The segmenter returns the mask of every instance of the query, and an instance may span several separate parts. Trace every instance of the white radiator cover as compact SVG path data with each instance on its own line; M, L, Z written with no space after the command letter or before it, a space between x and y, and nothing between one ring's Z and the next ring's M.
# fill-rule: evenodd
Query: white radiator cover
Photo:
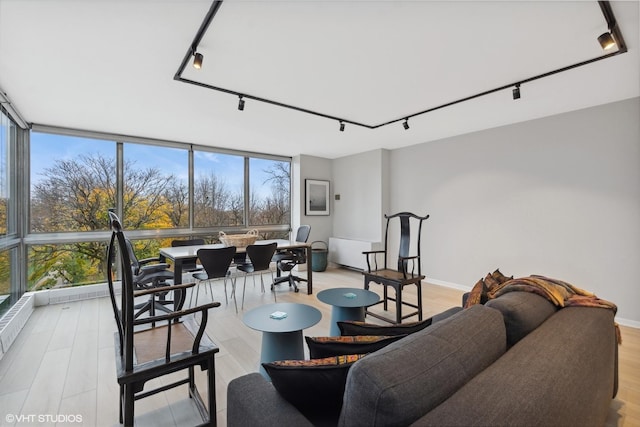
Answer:
M0 359L8 350L11 345L27 322L34 309L34 297L32 293L26 293L9 310L0 320Z
M363 270L367 268L366 263L366 258L361 252L375 250L380 248L382 244L375 242L333 237L329 237L329 249L328 258L330 262L343 266Z

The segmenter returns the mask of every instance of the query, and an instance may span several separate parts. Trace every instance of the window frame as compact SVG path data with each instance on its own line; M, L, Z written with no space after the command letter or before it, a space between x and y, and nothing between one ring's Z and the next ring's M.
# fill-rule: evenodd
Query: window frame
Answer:
M250 158L256 158L288 162L290 175L292 171L293 162L291 157L243 151L156 139L127 136L123 135L72 129L43 125L33 124L31 128L32 132L47 133L64 136L113 141L116 146L116 214L122 215L124 168L124 145L130 143L187 150L188 168L189 218L187 227L148 229L139 230L127 229L127 235L131 240L147 239L183 238L204 236L206 237L217 236L219 231L227 233L242 233L255 228L262 234L273 233L287 233L291 231L293 197L291 175L289 181L289 215L287 224L258 226L249 224L249 194L250 190L249 169ZM194 155L195 151L200 151L244 157L243 179L245 204L243 210L244 221L242 225L229 227L222 226L194 227ZM31 155L29 134L24 143L24 163L22 180L25 197L23 197L24 223L22 227L22 237L19 241L25 262L21 269L23 289L27 286L27 271L30 261L27 257L27 248L32 245L59 244L85 242L107 242L111 234L107 231L31 232Z

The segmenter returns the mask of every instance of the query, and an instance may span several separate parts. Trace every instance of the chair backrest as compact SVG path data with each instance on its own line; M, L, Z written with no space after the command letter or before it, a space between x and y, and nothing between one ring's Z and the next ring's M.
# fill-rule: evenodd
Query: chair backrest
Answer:
M205 244L205 240L201 238L194 239L179 239L171 241L171 247L188 246L200 246ZM182 267L183 271L198 270L197 259L198 258L194 257L193 258L183 259L182 262Z
M141 266L138 259L137 258L134 251L132 242L128 239L125 238L126 251L127 251L130 262L131 262L130 267L131 270L133 275L138 275L140 271Z
M121 356L124 356L124 369L128 371L132 369L134 360L133 353L133 349L134 303L134 287L132 269L132 261L130 257L131 245L125 237L122 229L122 225L119 219L113 212L109 212L110 222L112 233L107 252L107 273L109 292L114 314L118 329L120 344ZM118 255L120 271L122 276L121 302L118 306L114 284L114 280L118 266L116 259L116 255Z
M269 269L270 264L277 247L277 243L274 242L269 244L258 244L250 245L246 247L246 252L249 259L254 268L254 271L266 270Z
M308 225L300 225L298 228L295 241L298 242L307 242L308 239L310 234L310 226Z
M408 257L410 252L411 244L411 220L414 219L418 226L416 251L418 259L420 259L421 251L421 233L423 221L429 218L429 215L422 217L409 212L402 212L390 215L384 215L387 220L385 235L385 260L385 269L388 268L387 261L387 256L389 248L389 231L391 220L397 218L399 219L400 225L399 245L397 263L397 267L398 271L406 270L407 262L402 260L401 257ZM419 276L421 273L421 262L418 260L417 265Z
M171 245L172 247L187 246L196 246L203 245L205 244L205 240L201 238L197 238L195 239L182 239L172 240Z
M214 248L200 249L197 251L197 255L206 272L209 279L222 278L226 276L236 251L236 246L228 246L230 247Z

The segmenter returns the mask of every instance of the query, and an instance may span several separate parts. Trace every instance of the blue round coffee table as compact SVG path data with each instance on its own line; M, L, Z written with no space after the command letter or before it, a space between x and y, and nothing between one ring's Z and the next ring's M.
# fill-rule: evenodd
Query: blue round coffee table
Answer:
M317 298L321 301L332 306L332 311L330 331L330 335L335 336L340 336L340 331L337 322L348 320L364 321L365 315L365 308L370 306L378 302L380 297L374 292L360 288L334 288L321 291L317 294Z
M304 348L302 330L317 324L321 319L321 312L314 307L308 305L296 303L274 303L260 306L246 312L242 320L248 327L262 332L261 354L259 371L266 379L271 380L262 366L263 363L279 360L304 360Z

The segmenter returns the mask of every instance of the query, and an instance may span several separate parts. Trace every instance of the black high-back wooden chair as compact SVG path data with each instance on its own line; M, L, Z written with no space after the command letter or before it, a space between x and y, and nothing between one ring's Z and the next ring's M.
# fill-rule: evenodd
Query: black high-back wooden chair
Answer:
M119 421L126 426L133 426L135 401L183 384L188 384L189 395L194 401L206 425L216 426L215 375L215 354L220 350L208 337L205 332L209 309L220 306L219 301L187 309L182 309L144 318L135 319L134 306L134 299L139 296L173 292L175 298L181 301L176 307L182 307L186 289L194 285L193 283L137 290L134 286L130 260L120 220L114 213L109 212L110 224L112 233L107 252L107 272L110 297L118 330L115 334L116 370L120 390ZM145 384L150 380L180 371L186 371L186 377L152 390L145 390ZM208 396L206 406L196 386L195 375L196 367L207 371ZM122 285L121 294L117 297L114 280L118 268L122 275ZM196 313L201 313L201 323L197 323L194 318Z
M389 318L373 312L367 309L366 314L391 323L399 324L404 319L417 315L419 320L423 319L422 306L422 281L425 277L421 271L421 238L423 221L429 218L429 214L422 217L409 212L403 212L391 215L384 215L387 220L385 233L384 250L362 252L366 256L367 270L363 272L364 278L364 288L368 290L371 282L383 285L383 297L378 304L383 304L384 311L388 311L388 301L394 301L396 313L395 319ZM399 246L397 258L390 253L389 240L389 228L392 221L397 219L400 224ZM417 299L416 304L403 300L403 287L413 284L417 289ZM411 225L412 221L417 227L417 243L414 250L416 255L410 255L411 249ZM402 310L403 306L413 307L417 310L403 315ZM388 291L389 286L395 290L395 296L389 296ZM379 258L382 258L381 268ZM396 262L395 269L392 263Z

